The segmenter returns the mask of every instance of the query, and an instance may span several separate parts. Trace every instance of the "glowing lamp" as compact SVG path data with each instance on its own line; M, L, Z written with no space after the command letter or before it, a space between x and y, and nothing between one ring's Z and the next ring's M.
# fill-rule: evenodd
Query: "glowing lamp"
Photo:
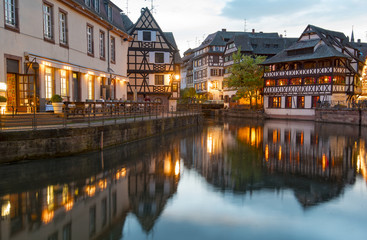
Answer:
M180 75L178 74L177 74L174 76L175 80L179 80L180 79Z
M7 89L7 84L3 82L0 82L0 91L6 91Z

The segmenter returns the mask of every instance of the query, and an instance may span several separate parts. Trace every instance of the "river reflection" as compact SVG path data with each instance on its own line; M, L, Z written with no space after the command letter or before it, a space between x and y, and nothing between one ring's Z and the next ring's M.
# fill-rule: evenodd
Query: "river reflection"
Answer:
M0 239L142 239L242 239L245 233L250 239L353 239L364 236L367 232L363 224L367 219L367 176L366 129L359 127L295 121L284 121L248 122L233 120L224 122L209 123L204 126L146 140L106 150L102 153L92 153L73 157L0 166L0 196L1 210Z

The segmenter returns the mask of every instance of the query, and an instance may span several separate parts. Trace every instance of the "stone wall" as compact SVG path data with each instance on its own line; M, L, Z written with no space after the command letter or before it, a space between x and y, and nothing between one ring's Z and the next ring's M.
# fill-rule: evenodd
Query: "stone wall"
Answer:
M347 109L343 110L337 109L316 109L315 112L315 121L320 122L342 123L347 124L354 124L359 125L360 123L360 111L358 110Z
M13 162L13 161L67 156L78 153L95 150L128 142L133 141L168 132L187 126L202 124L203 119L202 115L197 115L193 116L184 116L172 118L159 119L114 125L99 126L93 127L71 128L50 129L30 131L0 132L0 163Z

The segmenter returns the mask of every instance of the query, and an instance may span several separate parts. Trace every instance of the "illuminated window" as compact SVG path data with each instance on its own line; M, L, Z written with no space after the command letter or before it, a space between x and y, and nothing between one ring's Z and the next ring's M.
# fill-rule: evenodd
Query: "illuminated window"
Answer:
M343 76L334 76L333 79L333 83L335 84L344 85L345 83L345 77Z
M52 68L48 67L45 67L45 85L46 95L46 99L51 99L51 98L53 94L53 73Z
M278 82L278 86L288 85L288 79L279 79Z
M47 4L43 4L43 8L44 32L44 37L47 39L52 40L53 38L53 23L52 10L52 6Z
M313 84L315 84L315 78L313 77L308 77L304 78L304 84L308 85Z
M276 82L276 80L268 79L270 80L266 80L265 83L266 86L275 86Z
M318 78L318 84L327 84L331 83L331 76L322 76Z
M301 85L302 83L302 79L300 78L293 78L291 79L290 80L290 85Z
M312 108L316 108L317 107L319 102L320 102L320 96L312 96Z
M65 70L60 70L60 74L61 90L61 96L68 96L68 86L67 71Z
M297 96L297 108L304 108L305 106L305 97L303 96Z
M269 97L269 108L281 108L281 97Z
M292 108L292 96L286 96L285 99L285 108Z

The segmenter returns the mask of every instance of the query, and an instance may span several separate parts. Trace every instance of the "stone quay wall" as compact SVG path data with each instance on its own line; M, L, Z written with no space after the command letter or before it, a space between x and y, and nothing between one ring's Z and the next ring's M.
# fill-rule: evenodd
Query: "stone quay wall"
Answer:
M323 122L338 123L349 124L358 125L361 123L363 126L363 114L365 117L364 122L365 122L364 126L365 125L367 124L367 112L356 109L347 109L343 110L337 109L316 109L315 112L315 121L318 122Z
M0 132L0 163L7 163L22 160L26 160L67 156L84 152L97 150L149 137L174 131L180 128L201 124L203 121L203 115L199 115L184 116L133 122L114 125L96 126L89 127L71 128L46 129L22 131L4 132Z

